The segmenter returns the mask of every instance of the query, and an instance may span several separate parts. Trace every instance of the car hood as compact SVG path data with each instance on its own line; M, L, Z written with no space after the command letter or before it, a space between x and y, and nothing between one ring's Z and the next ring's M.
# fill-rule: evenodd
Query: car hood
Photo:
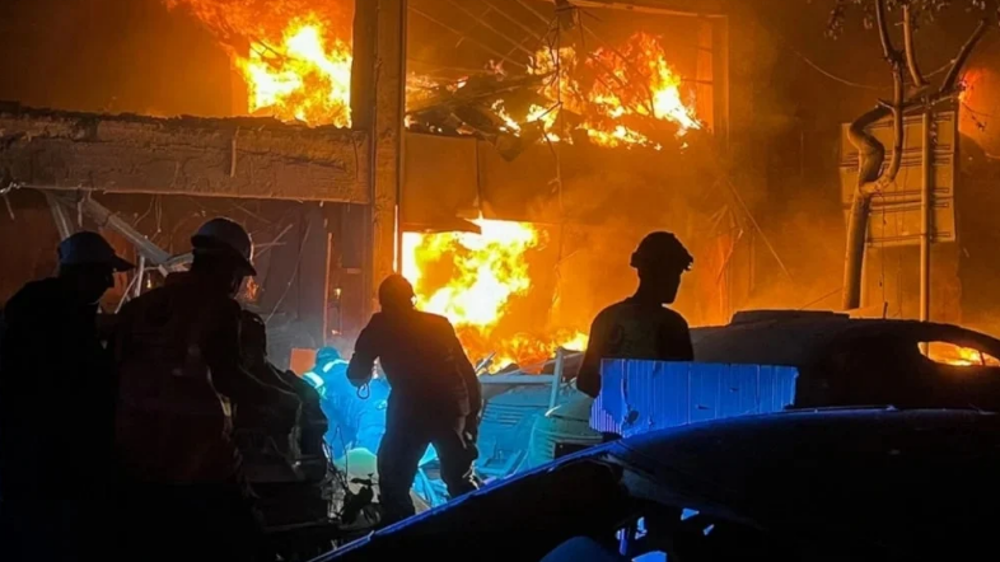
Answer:
M904 411L873 408L790 412L698 424L648 434L615 444L612 454L657 484L661 502L698 509L819 544L843 543L846 536L863 549L879 548L891 555L914 545L913 536L965 536L973 531L966 517L951 517L957 513L989 513L1000 499L1000 491L993 483L1000 468L1000 416L975 411L935 410Z

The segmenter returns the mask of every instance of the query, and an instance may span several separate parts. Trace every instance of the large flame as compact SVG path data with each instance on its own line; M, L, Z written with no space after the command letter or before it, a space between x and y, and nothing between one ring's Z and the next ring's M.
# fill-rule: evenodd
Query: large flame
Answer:
M312 0L164 0L170 7L185 5L222 39L248 87L250 112L319 125L350 126L350 83L352 54L343 7L337 2L317 3ZM583 350L588 336L574 328L528 327L522 331L499 328L512 305L529 294L531 285L527 256L541 245L540 231L528 224L478 219L482 233L404 234L404 274L415 283L419 308L444 315L453 322L469 355L476 360L495 354L494 364L500 367L513 363L524 366L550 358L558 348ZM568 133L582 130L596 145L661 147L653 137L664 138L655 123L669 124L664 130L679 136L702 125L681 92L681 82L657 37L638 32L621 49L602 48L580 56L572 47L537 52L532 73L546 76L540 91L552 101L548 108L532 104L523 115L510 115L500 100L493 107L511 133L520 134L526 123L540 122L544 141L573 142ZM411 76L407 82L411 95L433 91L439 84L424 77ZM462 79L448 89L453 93L467 84ZM448 272L444 276L428 274L443 268Z
M230 55L234 67L247 83L249 111L254 115L275 117L284 121L301 121L313 125L350 126L350 87L353 52L351 48L348 4L309 0L163 0L169 8L184 6L218 36Z
M514 363L525 366L550 359L558 348L581 350L586 347L587 335L574 330L556 329L542 335L525 331L506 337L498 335L497 328L511 304L528 294L531 287L527 254L539 246L543 237L536 228L526 223L480 219L473 221L480 227L481 233L450 232L429 234L403 233L403 273L415 286L418 308L445 316L454 324L464 347L473 360L480 360L495 352L494 365L501 367ZM445 275L430 275L429 269L440 269Z
M285 28L281 42L273 46L260 41L252 44L248 57L237 57L236 64L248 83L250 112L258 115L265 114L287 121L297 120L316 125L331 124L343 127L350 127L350 95L352 52L349 44L338 38L328 39L325 25L313 15L293 21Z
M621 49L601 48L582 58L574 48L543 49L536 54L533 73L552 76L542 91L556 104L543 117L546 129L551 129L560 110L564 109L584 118L576 128L585 131L593 143L603 146L639 145L660 148L659 144L629 125L627 120L636 117L675 124L677 136L682 136L688 131L702 128L702 123L697 118L692 104L685 103L681 90L681 79L667 61L667 54L660 41L652 35L638 31ZM541 114L533 107L525 122L537 121ZM583 72L590 76L590 86L584 85L579 78ZM514 120L503 114L508 123Z
M311 0L162 0L170 7L185 5L221 38L248 87L248 105L251 113L319 125L350 126L350 92L352 51L345 7L336 2L318 3ZM540 91L551 100L551 107L531 106L525 115L509 115L500 101L494 108L514 134L521 132L522 124L541 121L548 142L571 141L565 134L571 129L584 131L593 143L604 146L638 145L661 148L646 125L641 133L632 121L637 119L674 124L677 136L702 127L690 103L681 93L681 79L668 62L667 54L658 37L639 31L617 49L606 46L582 55L572 47L539 50L534 58L531 73L548 76ZM571 126L561 125L562 131L555 130L561 111L569 112L582 119ZM412 96L414 88L413 76L409 80ZM494 72L505 74L499 65Z

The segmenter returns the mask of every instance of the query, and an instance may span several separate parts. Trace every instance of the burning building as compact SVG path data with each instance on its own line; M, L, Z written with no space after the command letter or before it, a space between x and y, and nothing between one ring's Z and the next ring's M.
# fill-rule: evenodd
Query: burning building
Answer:
M8 239L32 231L33 248L7 245L3 259L15 273L4 278L0 300L28 278L48 274L52 257L38 257L58 239L44 191L74 198L86 192L170 254L187 251L186 234L205 213L227 214L249 224L270 261L252 299L287 347L317 347L329 341L346 349L374 306L373 288L390 270L398 269L415 282L420 307L451 317L474 360L493 356L493 370L545 361L557 347L582 348L595 311L627 294L634 285L627 257L643 234L656 228L675 231L697 257L677 306L694 325L723 323L746 306L826 306L838 290L844 232L833 159L822 155L839 142L839 124L870 99L870 91L834 96L801 72L809 67L759 26L765 9L679 0L588 1L506 0L382 0L375 2L144 0L80 12L39 3L11 3L24 27L11 28L1 51L8 74L68 58L95 75L89 82L66 70L58 80L41 72L2 85L0 98L82 112L34 111L12 104L0 109L0 177L6 201L0 229ZM64 34L42 41L29 35L48 19L85 18L98 37ZM831 114L821 118L787 102L790 97L823 99ZM806 26L768 21L798 44L805 44ZM98 64L113 39L122 55L116 64ZM94 217L67 209L71 222L97 228ZM821 29L825 10L803 8L815 29ZM124 296L129 280L121 280L112 302ZM142 29L120 37L114 29ZM124 252L126 239L110 233Z
M720 150L727 131L727 68L726 19L665 9L647 9L645 18L620 10L568 10L542 3L492 2L480 9L456 8L445 2L411 10L408 40L410 63L402 192L402 270L416 282L419 301L426 308L452 318L472 356L481 358L495 352L495 367L512 362L525 366L551 357L558 346L582 350L591 318L601 307L629 290L628 254L646 231L659 228L680 230L694 245L718 238L694 233L695 225L720 209L713 197L712 151ZM460 31L470 25L482 31L473 35ZM691 203L701 197L703 208L696 213Z
M290 346L316 347L343 335L347 343L372 309L372 287L393 267L415 281L420 307L451 317L474 360L493 356L494 369L545 361L559 347L582 350L593 312L628 289L627 255L642 233L657 228L676 230L695 247L711 247L718 261L699 251L706 275L726 264L730 225L713 170L728 136L728 23L718 10L686 11L682 3L649 2L637 11L616 5L583 7L531 0L485 0L479 5L443 0L407 3L233 2L225 0L162 0L169 16L195 22L225 56L229 77L214 110L221 118L166 118L35 111L8 104L2 112L4 194L33 209L42 201L28 191L98 198L169 252L183 252L189 216L217 208L250 222L275 262L290 265L259 281L256 302L275 323L283 316L297 325ZM725 302L691 296L689 313L705 321L725 318ZM77 226L107 226L78 213ZM703 225L712 219L718 228L705 236ZM177 202L194 195L194 205ZM171 113L147 107L143 113Z

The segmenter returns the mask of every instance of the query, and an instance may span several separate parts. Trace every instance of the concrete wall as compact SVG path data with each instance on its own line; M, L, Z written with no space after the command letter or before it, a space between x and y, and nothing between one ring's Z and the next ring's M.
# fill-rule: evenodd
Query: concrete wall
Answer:
M274 120L245 118L207 119L189 117L165 119L128 115L110 116L28 109L12 106L0 107L0 178L5 186L11 183L61 188L117 192L326 201L364 203L369 201L368 136L364 133L328 127L312 128L282 124Z

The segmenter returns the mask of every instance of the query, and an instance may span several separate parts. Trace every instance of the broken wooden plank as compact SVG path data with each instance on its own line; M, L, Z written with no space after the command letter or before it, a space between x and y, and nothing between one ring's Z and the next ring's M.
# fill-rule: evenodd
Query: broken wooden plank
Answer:
M369 141L367 133L336 128L285 124L269 118L238 118L216 119L185 117L167 119L132 115L104 115L32 109L0 104L0 183L52 189L91 190L124 193L167 194L363 203L369 203Z

